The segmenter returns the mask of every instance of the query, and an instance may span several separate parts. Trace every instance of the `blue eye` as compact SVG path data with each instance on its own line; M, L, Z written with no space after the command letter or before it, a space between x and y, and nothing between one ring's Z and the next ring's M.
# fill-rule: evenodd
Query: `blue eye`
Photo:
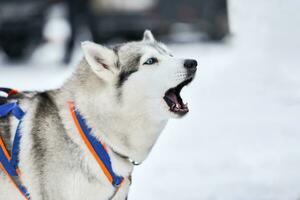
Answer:
M150 58L143 64L146 65L150 65L154 64L158 62L157 58Z

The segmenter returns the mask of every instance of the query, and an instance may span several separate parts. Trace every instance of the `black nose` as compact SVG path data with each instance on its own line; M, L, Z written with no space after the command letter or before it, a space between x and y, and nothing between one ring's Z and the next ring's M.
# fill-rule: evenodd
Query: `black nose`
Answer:
M186 59L184 62L184 66L186 69L195 70L197 66L197 61L192 59Z

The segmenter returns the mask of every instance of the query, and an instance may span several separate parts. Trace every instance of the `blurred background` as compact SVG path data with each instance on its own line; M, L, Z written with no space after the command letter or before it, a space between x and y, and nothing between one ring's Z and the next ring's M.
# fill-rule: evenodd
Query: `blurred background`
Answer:
M184 119L170 121L147 160L135 169L129 199L137 200L170 199L209 200L300 200L300 194L300 79L300 25L300 1L292 0L271 0L265 1L251 0L104 0L0 0L0 86L16 88L20 90L45 90L59 87L81 58L80 41L91 40L99 43L108 44L141 39L144 29L151 29L157 38L166 43L176 56L197 59L199 64L199 71L196 79L191 86L182 91L185 100L189 102L190 112Z
M227 4L226 0L215 0L211 1L205 0L196 1L192 0L187 0L183 1L177 0L143 0L139 1L133 0L41 0L0 0L0 46L7 59L14 60L20 60L28 57L41 45L52 42L64 44L64 52L63 63L68 64L72 58L72 54L75 46L80 40L92 40L98 43L112 43L119 42L123 40L138 40L146 28L151 29L156 36L167 41L178 41L182 42L195 40L212 41L220 41L229 33L227 11Z

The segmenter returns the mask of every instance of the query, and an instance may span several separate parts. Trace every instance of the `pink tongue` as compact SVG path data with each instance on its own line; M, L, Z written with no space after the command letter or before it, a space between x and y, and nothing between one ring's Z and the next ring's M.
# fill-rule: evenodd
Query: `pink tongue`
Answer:
M171 92L171 94L170 92L167 96L171 101L172 99L172 103L173 101L176 105L176 107L180 108L181 106L179 102L178 101L176 94Z

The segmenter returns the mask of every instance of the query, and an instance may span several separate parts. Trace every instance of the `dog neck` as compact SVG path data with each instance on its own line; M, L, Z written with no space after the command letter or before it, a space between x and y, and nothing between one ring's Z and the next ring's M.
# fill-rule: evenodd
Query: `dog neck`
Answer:
M167 120L161 120L153 119L142 110L137 108L134 112L127 112L117 106L118 104L111 101L116 101L116 92L112 90L108 90L105 84L107 84L97 77L87 65L84 60L77 68L68 81L64 84L62 88L52 93L56 96L56 98L58 107L62 116L67 121L71 120L67 104L68 101L74 101L76 107L85 119L89 127L93 129L93 133L97 137L109 147L109 152L114 170L119 174L126 176L130 174L133 168L131 161L134 161L140 163L146 158L160 133L167 123ZM68 134L77 144L81 144L79 135L73 133L77 130L72 126ZM113 109L111 104L115 107Z

